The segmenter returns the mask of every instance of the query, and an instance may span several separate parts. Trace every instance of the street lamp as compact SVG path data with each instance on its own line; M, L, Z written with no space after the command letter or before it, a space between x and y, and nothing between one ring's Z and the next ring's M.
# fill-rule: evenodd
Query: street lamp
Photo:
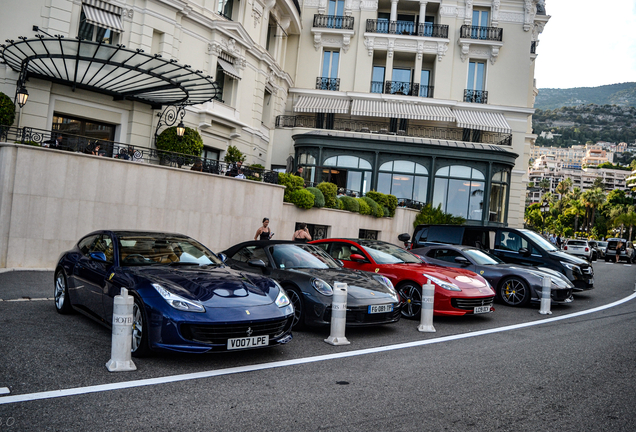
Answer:
M27 89L23 86L21 86L17 93L17 102L21 109L24 105L25 105L28 99L29 95Z
M542 217L542 221L545 229L545 215L550 209L550 207L547 201L545 200L541 203L540 209Z
M183 137L185 132L185 126L183 122L181 120L176 128L176 133L178 137Z

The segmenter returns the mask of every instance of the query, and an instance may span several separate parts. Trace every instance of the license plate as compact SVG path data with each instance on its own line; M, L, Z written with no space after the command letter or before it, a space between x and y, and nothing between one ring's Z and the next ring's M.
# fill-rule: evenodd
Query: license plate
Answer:
M491 307L489 306L480 306L474 308L474 314L490 313Z
M392 303L387 305L372 305L368 306L368 313L371 314L384 313L391 312L393 311L393 307Z
M593 284L594 282L594 278L590 278L588 282L589 284Z
M263 336L257 336L238 338L228 339L227 344L227 350L244 349L262 346L268 346L269 342L269 338L268 334Z

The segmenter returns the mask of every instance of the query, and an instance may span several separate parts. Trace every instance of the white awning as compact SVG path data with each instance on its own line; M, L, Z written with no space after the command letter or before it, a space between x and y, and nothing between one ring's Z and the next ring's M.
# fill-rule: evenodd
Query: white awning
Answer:
M83 0L83 11L86 17L86 21L90 24L103 28L118 32L124 32L121 16L121 8L115 6L99 0Z
M446 107L407 103L403 103L395 101L373 100L354 100L352 104L351 114L355 116L367 116L389 118L398 118L436 121L455 122L455 117L450 108Z
M239 80L241 79L238 74L238 72L231 63L228 62L220 58L217 59L219 65L223 69L224 73L234 79Z
M494 112L454 109L453 112L455 114L458 127L501 133L513 133L503 114Z
M294 108L295 112L327 113L347 114L349 110L350 100L346 99L342 99L310 96L300 96Z

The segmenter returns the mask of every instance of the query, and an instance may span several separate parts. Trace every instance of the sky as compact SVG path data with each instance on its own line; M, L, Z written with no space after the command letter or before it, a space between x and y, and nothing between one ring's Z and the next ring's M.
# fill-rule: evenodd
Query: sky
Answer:
M560 88L593 87L624 82L636 82L636 0L545 0L546 12L551 17L543 32L539 36L535 73L538 88Z

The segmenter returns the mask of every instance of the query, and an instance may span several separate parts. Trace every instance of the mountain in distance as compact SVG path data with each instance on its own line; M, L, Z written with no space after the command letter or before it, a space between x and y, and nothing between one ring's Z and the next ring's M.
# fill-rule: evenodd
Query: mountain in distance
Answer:
M597 105L612 105L636 107L636 82L629 82L625 83L606 85L595 87L583 87L564 89L555 89L547 88L539 89L539 93L536 98L534 107L541 110L556 109L563 107L569 107L592 104Z

